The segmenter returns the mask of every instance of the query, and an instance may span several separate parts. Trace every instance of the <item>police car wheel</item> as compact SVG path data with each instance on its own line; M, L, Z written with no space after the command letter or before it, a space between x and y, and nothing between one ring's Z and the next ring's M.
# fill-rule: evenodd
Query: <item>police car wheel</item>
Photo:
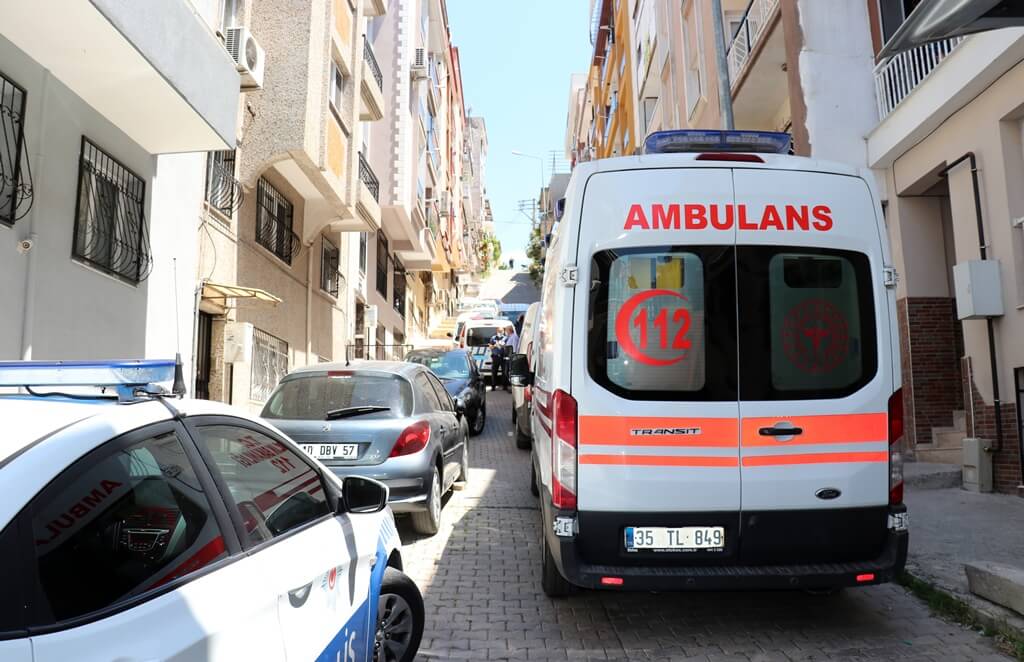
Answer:
M542 578L541 576L542 589L546 596L553 598L560 598L567 597L572 591L572 586L560 573L556 567L545 536L542 531L541 537L542 539L542 552L543 556L542 565Z
M431 483L426 502L424 511L412 513L411 518L414 530L418 533L431 536L436 534L440 528L441 512L441 478L436 466L432 472Z
M413 581L403 573L394 568L388 567L385 572L378 604L377 624L374 645L373 662L412 662L418 650L424 629L424 606L421 594Z

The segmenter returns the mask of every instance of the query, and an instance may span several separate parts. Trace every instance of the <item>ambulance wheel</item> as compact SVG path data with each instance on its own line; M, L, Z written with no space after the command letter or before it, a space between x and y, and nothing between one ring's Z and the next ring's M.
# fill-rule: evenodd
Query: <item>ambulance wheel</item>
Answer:
M535 497L540 497L539 490L537 479L536 466L531 460L531 483L530 488L531 494Z
M431 536L436 534L440 528L442 499L441 490L441 480L439 472L435 466L432 473L431 483L426 502L424 511L411 513L411 519L414 530L420 534Z
M417 654L425 625L425 614L422 596L416 584L405 574L392 567L388 567L385 571L378 603L378 610L373 655L373 662L411 662Z
M547 542L546 537L542 532L541 536L542 552L543 556L542 565L542 578L541 576L542 589L546 596L553 598L563 598L569 596L573 588L569 582L562 577L555 564Z

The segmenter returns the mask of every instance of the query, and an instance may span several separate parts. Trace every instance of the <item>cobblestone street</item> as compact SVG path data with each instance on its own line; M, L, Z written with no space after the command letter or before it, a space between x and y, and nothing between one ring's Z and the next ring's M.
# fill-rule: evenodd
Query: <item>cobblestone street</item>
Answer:
M899 586L889 585L852 590L824 598L799 592L656 594L582 592L566 600L552 601L542 594L539 581L539 515L529 489L529 452L517 450L511 436L510 395L488 392L488 422L484 434L473 439L471 483L445 505L442 531L434 538L418 539L405 521L400 523L407 569L425 593L427 620L420 660L833 660L1003 660L990 639L930 615L926 606Z

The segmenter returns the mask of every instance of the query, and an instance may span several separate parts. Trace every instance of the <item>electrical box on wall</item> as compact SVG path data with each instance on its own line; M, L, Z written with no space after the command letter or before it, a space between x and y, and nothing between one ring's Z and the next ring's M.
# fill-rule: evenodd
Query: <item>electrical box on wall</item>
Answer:
M1002 316L1004 312L999 260L971 260L954 265L953 271L958 318L962 320L977 319Z

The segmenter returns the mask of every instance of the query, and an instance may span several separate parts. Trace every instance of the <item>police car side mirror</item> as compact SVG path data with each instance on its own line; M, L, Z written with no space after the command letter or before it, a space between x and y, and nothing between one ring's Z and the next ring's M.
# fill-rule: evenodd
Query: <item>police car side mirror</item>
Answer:
M370 514L379 512L387 506L389 495L389 488L381 482L360 476L351 476L343 478L342 498L339 502L339 511L354 514Z
M530 371L526 354L516 354L511 357L509 369L509 381L512 386L523 387L532 385L533 381L533 375Z

